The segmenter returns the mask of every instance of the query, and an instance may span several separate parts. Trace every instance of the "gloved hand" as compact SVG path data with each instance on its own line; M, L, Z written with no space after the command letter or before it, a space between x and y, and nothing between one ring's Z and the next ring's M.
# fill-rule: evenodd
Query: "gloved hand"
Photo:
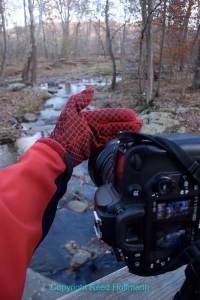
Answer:
M138 118L133 110L124 108L112 109L111 108L105 109L100 109L93 111L86 111L82 112L83 109L87 107L92 100L94 95L94 91L92 88L88 88L78 94L70 97L58 120L54 129L50 136L49 142L55 149L55 143L53 146L53 141L55 141L61 145L62 145L63 149L71 155L74 166L89 158L91 153L91 152L104 145L109 141L117 136L118 132L124 130L128 130L136 132L140 131L143 122Z

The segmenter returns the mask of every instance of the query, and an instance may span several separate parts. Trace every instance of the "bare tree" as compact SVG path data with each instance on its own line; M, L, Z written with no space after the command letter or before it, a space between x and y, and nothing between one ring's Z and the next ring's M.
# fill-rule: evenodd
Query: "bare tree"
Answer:
M142 90L141 83L141 72L142 54L144 35L145 33L146 43L146 57L147 65L146 72L147 76L146 93L146 103L148 106L153 99L153 86L154 78L153 57L153 15L154 9L153 4L153 0L140 0L141 9L142 13L143 27L141 35L140 46L140 53L139 66L140 90Z
M37 27L37 35L36 33L37 41L37 48L39 48L40 36L42 41L43 47L44 56L47 60L48 58L48 49L46 35L46 28L45 24L44 19L46 16L47 7L46 3L48 3L48 1L42 0L37 0L39 13L39 23Z
M160 52L160 56L159 63L158 76L157 87L156 96L159 97L160 95L161 76L162 69L163 63L163 52L165 40L166 28L166 20L167 4L167 0L164 0L163 12L163 16L162 31L161 35Z
M39 13L39 23L37 27L37 31L36 35L37 39L37 48L40 41L40 37L42 34L42 37L44 53L45 58L48 59L48 51L46 39L45 26L43 19L45 14L46 9L45 5L45 1L43 0L37 0L38 7Z
M103 41L101 35L101 20L99 19L98 21L93 23L93 26L95 30L95 32L97 36L97 50L102 49L104 57L106 57L106 52Z
M106 33L106 43L108 52L112 62L112 86L111 84L112 89L115 89L116 85L116 77L117 73L116 66L116 62L113 50L112 40L113 40L111 35L109 19L109 0L106 0L105 11L105 15Z
M30 44L29 37L30 33L29 35L28 19L28 13L27 0L23 0L23 7L24 23L24 48L28 49L26 48L28 48Z
M142 19L143 27L141 33L140 43L139 66L138 70L139 78L139 84L140 92L142 92L141 77L141 70L143 51L143 43L145 39L146 41L146 75L147 79L146 88L146 104L149 105L153 101L154 71L154 66L153 62L154 56L154 49L153 28L153 16L157 9L161 4L162 0L158 1L158 2L154 0L140 0L140 3L142 15Z
M26 6L26 0L23 0L23 5L24 15L24 19L25 29L27 26L27 19Z
M194 89L200 89L200 40L199 38L198 45L198 53L196 63L194 75L193 79L193 83L192 85Z
M147 32L146 36L147 52L147 83L146 98L146 102L148 106L153 99L153 89L154 75L153 56L153 13L152 15L153 7L153 2L152 0L148 0L147 2L148 10Z
M35 84L36 82L36 78L37 58L37 50L35 36L35 27L33 11L34 7L33 6L33 2L32 0L28 0L28 6L30 18L30 32L31 50L31 75L30 80L31 78L31 84Z
M142 75L142 70L143 52L143 47L145 36L146 29L147 25L147 13L146 9L147 5L146 0L140 0L141 11L142 15L142 21L143 27L141 33L139 45L139 59L138 70L139 86L139 90L141 95L143 94L142 81L143 73Z
M0 0L0 9L1 25L3 37L3 49L1 62L0 67L0 77L3 77L6 63L7 47L7 39L6 32L5 15L5 5L4 0Z
M79 47L80 34L82 23L84 23L85 16L89 15L88 14L89 4L89 0L77 0L79 1L75 1L73 5L74 14L75 14L78 20L75 26L75 32L74 36L75 40L74 45L74 50L75 56L78 56L80 53L81 47ZM87 25L86 23L86 27L87 29Z
M200 0L198 0L197 3L197 22L196 26L197 30L196 28L196 32L192 45L192 50L195 48L196 43L198 40L200 32ZM192 53L192 51L190 52Z
M120 0L121 5L122 3L123 8L122 13L123 19L123 23L122 27L119 28L119 31L121 31L120 38L120 59L122 70L123 77L124 77L126 73L126 68L127 66L126 61L127 63L126 57L127 59L127 54L129 51L128 47L127 46L127 36L128 30L127 28L130 23L131 17L135 13L135 9L134 4L137 5L137 3L136 2L132 3L132 1L128 0Z
M127 28L126 20L123 25L122 35L121 39L120 50L120 57L121 63L123 70L123 74L125 74L126 64L126 59L125 61L126 53L126 46L125 48L126 40L126 26Z
M69 54L69 37L70 29L71 13L73 5L74 4L72 0L54 0L56 7L57 10L60 16L62 29L62 39L61 56L63 57L67 57Z
M187 41L188 31L189 23L192 12L193 7L195 3L195 1L193 0L189 0L188 4L184 18L183 23L183 29L181 41L181 47L185 48L185 44ZM182 72L184 70L185 58L184 52L182 52L182 55L180 57L180 71Z
M22 78L24 82L27 82L33 85L36 83L37 75L36 71L37 67L37 50L35 36L35 26L33 10L34 10L33 1L34 0L28 0L28 8L30 19L30 43L31 47L30 52L28 56L27 61L25 64L22 74Z

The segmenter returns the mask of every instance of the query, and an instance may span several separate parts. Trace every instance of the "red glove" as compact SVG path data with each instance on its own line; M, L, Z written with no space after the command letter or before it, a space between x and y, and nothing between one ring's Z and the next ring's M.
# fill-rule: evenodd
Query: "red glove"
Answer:
M93 111L88 111L82 112L83 109L87 107L92 100L94 95L94 91L92 88L88 88L77 95L71 96L60 116L52 133L51 134L50 139L46 139L46 143L47 143L56 148L55 141L62 145L63 149L63 154L67 151L72 157L74 166L89 158L92 151L105 144L112 139L116 137L119 131L128 130L136 132L140 131L143 122L138 118L133 110L124 108L114 109L109 108L107 109L101 109Z

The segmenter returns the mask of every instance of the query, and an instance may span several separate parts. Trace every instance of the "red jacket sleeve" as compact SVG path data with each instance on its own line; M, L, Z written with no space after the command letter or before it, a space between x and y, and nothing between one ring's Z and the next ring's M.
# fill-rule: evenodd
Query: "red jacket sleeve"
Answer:
M57 188L55 182L57 177L61 175L66 169L66 164L59 154L46 144L42 143L35 143L24 155L17 163L4 169L0 170L0 282L1 286L0 291L0 299L13 300L21 298L24 286L26 270L34 250L38 244L42 237L42 223L44 214L51 199L55 193Z

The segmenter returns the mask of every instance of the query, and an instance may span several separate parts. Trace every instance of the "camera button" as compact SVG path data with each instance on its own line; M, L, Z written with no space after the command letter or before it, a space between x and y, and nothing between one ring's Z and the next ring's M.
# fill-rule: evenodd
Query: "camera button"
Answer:
M154 269L154 263L151 263L150 265L150 269Z
M140 262L136 262L134 263L135 267L140 267Z
M132 197L136 198L140 197L142 189L140 185L134 184L132 185L130 185L128 189L129 193Z
M134 256L136 258L141 257L141 253L135 253Z
M168 263L171 259L170 257L167 257L167 258Z
M184 181L184 185L185 189L188 189L189 185L189 183L186 179L186 181Z
M157 185L157 187L159 194L164 195L168 195L166 194L170 193L174 186L174 183L172 179L167 177L161 177L158 182Z
M166 264L166 262L164 261L163 262L162 260L161 265L163 268Z

